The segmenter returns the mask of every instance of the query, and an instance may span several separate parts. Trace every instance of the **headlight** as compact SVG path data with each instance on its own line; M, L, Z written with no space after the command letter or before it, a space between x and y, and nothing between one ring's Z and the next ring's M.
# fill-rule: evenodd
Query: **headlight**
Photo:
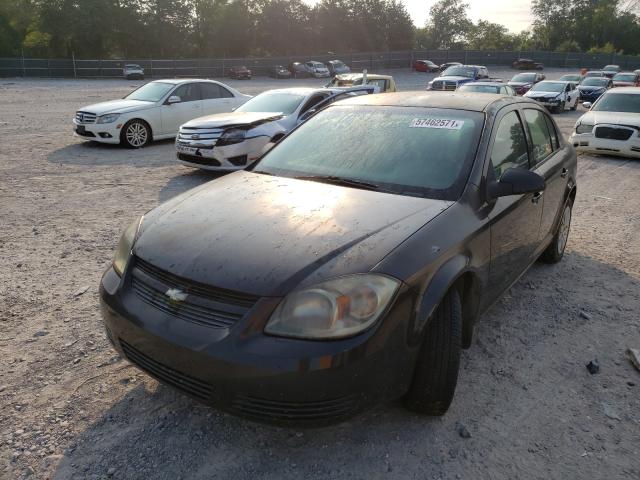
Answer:
M225 131L218 141L218 145L229 145L239 143L245 140L246 134L246 130L238 129L230 129Z
M312 287L290 293L279 305L272 315L265 328L265 333L279 336L312 339L336 339L354 335L373 325L392 300L400 285L398 280L378 274L362 274L342 277L327 281Z
M113 261L113 268L119 276L122 276L128 261L137 236L138 231L144 217L141 217L133 222L126 228L121 237Z
M583 123L579 123L576 127L576 133L579 134L591 133L595 125Z
M100 115L97 119L97 123L100 124L112 123L118 119L120 115L119 113L111 113L113 114L108 114L101 116Z

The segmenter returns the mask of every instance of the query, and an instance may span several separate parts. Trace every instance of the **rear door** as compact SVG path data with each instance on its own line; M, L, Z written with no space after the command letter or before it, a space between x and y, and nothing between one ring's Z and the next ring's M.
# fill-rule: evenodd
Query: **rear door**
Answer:
M569 145L560 144L560 138L554 123L547 113L537 109L525 108L523 112L531 148L530 155L533 171L545 178L546 187L541 201L543 208L540 230L541 234L541 241L553 232L556 219L563 203L568 181L568 171L565 166L570 155Z
M202 94L202 115L204 116L213 114L230 112L235 108L241 104L235 97L232 92L217 83L207 82L201 82L200 86Z
M190 120L202 116L202 104L199 84L195 82L179 85L168 97L177 96L181 98L178 103L169 104L167 100L162 106L162 119L163 133L168 134L176 134L180 126Z
M533 255L539 242L543 204L540 200L540 194L513 195L498 198L492 206L489 215L491 226L491 244L490 291L495 295L499 294L518 278L518 277L534 260ZM496 121L490 147L490 161L487 173L487 181L498 180L504 172L511 168L530 169L528 144L524 126L519 112L513 108Z

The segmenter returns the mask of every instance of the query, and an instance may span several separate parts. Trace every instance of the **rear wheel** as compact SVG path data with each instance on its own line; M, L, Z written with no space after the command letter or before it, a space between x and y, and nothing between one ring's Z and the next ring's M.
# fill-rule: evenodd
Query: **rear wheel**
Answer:
M442 415L448 410L454 395L458 375L462 337L462 311L460 295L456 289L452 289L446 295L434 313L428 325L425 337L419 354L412 384L404 399L405 406L409 409L421 413L432 415Z
M149 126L143 120L134 119L125 124L121 131L121 143L129 148L141 148L148 144L151 140L151 132Z
M547 263L558 263L563 257L569 235L572 212L572 206L570 202L565 205L557 230L550 244L542 254L540 258Z

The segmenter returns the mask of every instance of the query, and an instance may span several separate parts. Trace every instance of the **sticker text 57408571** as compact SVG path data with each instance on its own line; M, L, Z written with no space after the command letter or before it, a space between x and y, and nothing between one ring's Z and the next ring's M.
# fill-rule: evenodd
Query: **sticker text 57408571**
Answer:
M460 130L464 124L464 121L451 119L425 118L414 118L409 126L412 128L424 128L447 129Z

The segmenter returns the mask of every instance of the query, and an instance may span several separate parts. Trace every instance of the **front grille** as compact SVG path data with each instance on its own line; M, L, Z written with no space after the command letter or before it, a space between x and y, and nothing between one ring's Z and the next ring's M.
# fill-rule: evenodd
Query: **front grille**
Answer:
M223 129L207 128L199 128L181 127L178 134L178 141L183 142L187 145L192 142L197 142L201 140L213 140L217 139L222 135L224 131Z
M199 156L180 153L178 153L178 157L180 160L192 163L209 166L221 166L221 163L216 159Z
M182 320L213 328L229 328L242 319L258 300L257 296L217 288L188 280L162 270L136 257L132 275L132 289L141 300L165 313L172 315ZM174 301L165 293L170 289L176 289L187 295L183 301Z
M437 90L443 90L452 91L456 90L457 86L457 83L452 81L434 81L432 85L432 89Z
M631 150L635 152L640 152L640 147L638 147L633 146L632 145Z
M81 131L77 129L76 128L76 133L79 135L86 137L95 137L95 135L93 132L87 131Z
M88 112L78 111L75 116L77 122L81 124L91 124L95 123L96 119L96 114Z
M600 126L595 128L595 138L601 138L615 140L625 141L629 139L633 134L634 130L627 128L616 128L610 127Z
M245 416L264 421L315 421L345 417L353 414L357 407L356 397L352 395L330 400L301 402L269 400L246 395L237 395L232 404L232 409Z
M176 388L186 393L205 401L210 399L212 392L211 386L205 382L173 369L149 357L120 338L120 344L127 359L160 381Z

